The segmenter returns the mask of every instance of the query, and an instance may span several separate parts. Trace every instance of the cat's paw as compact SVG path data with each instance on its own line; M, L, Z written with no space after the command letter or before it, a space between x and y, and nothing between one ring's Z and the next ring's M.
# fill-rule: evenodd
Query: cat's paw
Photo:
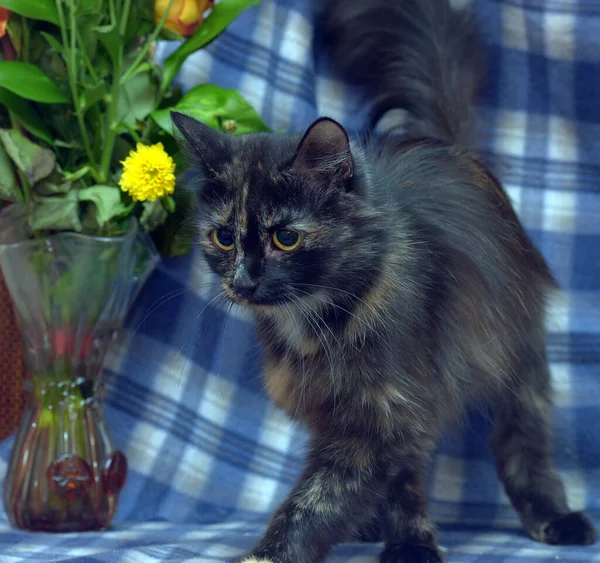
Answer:
M442 563L441 555L437 549L415 544L395 544L388 545L380 556L380 563Z
M555 545L590 545L596 542L598 534L594 526L587 516L581 512L572 512L565 515L560 516L542 526L541 530L536 534L532 534L535 539L544 543Z

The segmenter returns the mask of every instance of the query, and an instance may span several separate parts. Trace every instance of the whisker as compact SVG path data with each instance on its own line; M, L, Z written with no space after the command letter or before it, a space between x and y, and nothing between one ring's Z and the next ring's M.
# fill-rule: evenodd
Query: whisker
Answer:
M191 355L200 335L200 331L198 331L195 336L190 346L190 353L186 354L186 358L185 358L180 377L181 377L187 366L187 362L189 361L189 356ZM199 313L196 318L199 319L202 315L208 308L211 304L224 296L224 291L221 291L206 304Z
M220 366L223 356L223 346L226 336L227 325L230 315L232 309L234 304L233 302L229 301L228 305L225 311L225 317L223 329L221 333L221 339L218 355L218 362L217 379L220 380ZM221 398L225 403L225 398L223 394L222 394ZM221 388L221 394L223 392Z
M310 376L307 377L305 366L305 362L304 355L300 354L300 360L302 364L302 377L300 383L301 387L300 394L300 399L297 403L296 408L294 412L294 418L298 415L299 409L302 404L304 409L306 408L306 396L308 387L310 384ZM287 303L284 304L282 309L290 323L294 323L294 318L292 314L291 305Z
M318 299L323 303L341 310L349 315L369 329L373 332L375 336L381 340L383 344L391 350L391 345L377 329L375 322L371 323L336 303L321 296L307 292L296 287L295 290L304 294L304 295L313 297ZM383 320L382 323L385 329L389 329L389 326ZM376 317L381 321L379 313ZM377 310L373 312L378 314ZM357 349L356 345L352 345Z
M201 284L197 284L174 290L160 297L150 306L149 310L130 335L130 342L139 329L155 311L173 299L189 291L206 288L214 285L214 282L208 282Z
M375 315L379 317L383 317L389 314L385 311L379 311L359 296L351 292L337 287L321 285L317 284L299 283L295 283L294 286L299 286L310 287L332 291L346 295L353 299L355 299L360 302L364 305Z
M298 309L312 328L322 347L328 361L330 369L330 377L332 381L332 386L334 393L334 413L336 406L336 398L337 394L336 389L336 381L335 377L333 356L330 345L328 345L327 339L319 325L312 317L312 314L316 312L298 297L295 297L295 301L298 305ZM307 306L308 311L303 310L302 306Z

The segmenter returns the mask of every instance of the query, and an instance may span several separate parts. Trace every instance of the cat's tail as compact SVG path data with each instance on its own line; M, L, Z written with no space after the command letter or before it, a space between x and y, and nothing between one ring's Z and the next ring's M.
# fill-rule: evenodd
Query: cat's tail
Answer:
M482 60L481 52L470 16L466 11L453 9L446 0L323 0L323 20L325 35L336 68L348 78L365 86L372 108L372 126L390 109L401 108L408 110L411 117L407 126L410 135L433 137L455 143L468 144L472 142L471 116L473 99L478 85Z

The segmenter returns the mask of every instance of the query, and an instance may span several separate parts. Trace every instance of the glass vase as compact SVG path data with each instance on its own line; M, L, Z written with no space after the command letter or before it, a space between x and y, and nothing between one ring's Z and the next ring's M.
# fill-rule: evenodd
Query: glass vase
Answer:
M139 228L135 219L131 219L122 236L107 238L64 232L41 238L27 238L25 210L17 205L0 212L0 265L13 305L20 333L27 374L25 384L26 404L13 448L4 487L4 506L12 526L28 530L62 532L106 529L114 516L127 473L127 462L123 453L114 449L105 423L102 405L103 387L101 376L102 363L109 346L123 325L129 306L158 262L158 255L149 237Z

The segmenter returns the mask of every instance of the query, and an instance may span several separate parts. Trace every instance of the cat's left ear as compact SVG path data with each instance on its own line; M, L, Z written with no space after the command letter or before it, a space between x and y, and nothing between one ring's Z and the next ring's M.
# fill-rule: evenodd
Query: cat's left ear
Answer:
M187 115L172 110L170 114L174 127L174 136L184 153L194 165L199 165L208 171L218 167L220 162L227 160L231 153L231 140L229 136L215 130Z
M351 153L348 135L342 126L331 118L320 118L311 125L300 142L291 169L315 175L330 186L349 188L348 184L354 173L354 166Z

